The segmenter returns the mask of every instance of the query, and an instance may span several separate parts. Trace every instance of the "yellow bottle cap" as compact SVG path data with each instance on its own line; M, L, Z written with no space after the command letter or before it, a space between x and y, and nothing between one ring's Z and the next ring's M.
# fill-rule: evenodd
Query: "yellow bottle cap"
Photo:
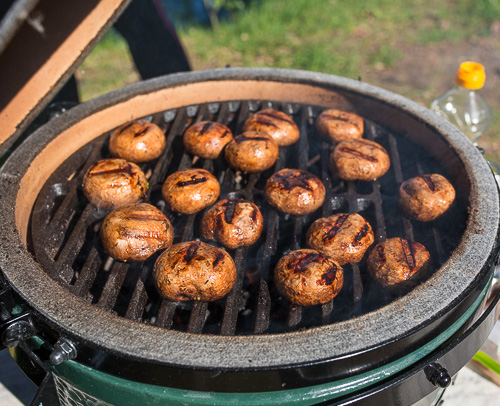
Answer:
M456 75L455 82L456 84L469 89L480 89L484 86L486 75L485 77L485 73L484 66L478 63L470 61L465 62L461 63Z

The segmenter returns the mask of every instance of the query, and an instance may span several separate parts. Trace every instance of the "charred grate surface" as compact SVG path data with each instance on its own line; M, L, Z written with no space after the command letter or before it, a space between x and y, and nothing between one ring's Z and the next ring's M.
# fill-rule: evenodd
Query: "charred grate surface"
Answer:
M44 186L33 210L31 222L32 250L45 271L60 284L92 305L122 317L163 328L195 333L234 335L287 332L346 320L385 306L407 292L411 287L395 290L381 288L367 275L365 262L344 266L345 282L340 294L331 302L321 306L303 307L292 306L278 294L273 282L273 269L280 257L292 249L305 248L305 235L310 224L319 217L339 212L359 212L371 223L377 241L399 236L413 239L425 245L430 252L436 270L446 261L457 246L464 231L467 217L465 196L459 196L449 212L433 223L419 224L400 216L397 207L397 190L402 181L418 174L436 172L448 177L441 165L422 149L402 136L366 120L364 137L379 142L387 149L391 157L391 168L385 176L374 182L345 182L331 177L327 166L331 145L322 141L314 129L315 118L323 109L315 106L261 101L234 101L184 107L159 113L145 118L158 124L167 135L167 146L162 156L154 161L141 165L150 183L147 201L164 211L172 222L175 232L174 243L200 238L199 227L202 213L187 216L167 212L161 193L161 185L169 173L190 167L199 167L211 171L221 183L221 198L236 197L251 200L259 206L265 219L264 233L254 246L229 251L236 263L238 274L236 285L226 297L213 303L193 302L173 302L161 298L153 285L151 273L158 253L143 263L123 263L112 259L103 250L99 235L102 220L109 211L97 210L87 202L81 190L83 175L92 163L110 156L107 147L109 134L104 134L63 163ZM279 158L274 168L259 174L239 174L226 165L223 159L211 160L198 159L184 152L182 137L184 130L196 121L213 120L227 125L236 135L249 114L264 108L273 108L291 115L300 128L301 138L295 145L280 148ZM324 206L313 214L305 216L290 216L277 211L267 204L263 190L266 181L273 172L286 167L305 169L317 174L326 186L327 193Z

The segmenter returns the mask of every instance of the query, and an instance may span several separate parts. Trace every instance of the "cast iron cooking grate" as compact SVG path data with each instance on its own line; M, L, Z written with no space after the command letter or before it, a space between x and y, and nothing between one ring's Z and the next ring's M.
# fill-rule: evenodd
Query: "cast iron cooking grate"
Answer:
M273 269L280 257L290 250L304 248L307 228L317 218L339 212L359 212L369 221L375 232L376 242L398 236L413 239L425 245L432 255L434 269L438 269L449 257L460 241L467 220L466 198L459 195L451 210L438 220L425 224L410 221L399 214L397 207L397 190L402 181L418 174L435 172L447 176L442 166L427 152L401 135L393 133L373 122L365 121L365 138L377 141L387 149L391 158L391 168L385 176L375 182L345 182L331 177L327 168L331 145L322 141L315 130L314 122L322 107L267 101L233 101L189 106L158 113L146 118L159 125L167 135L167 146L162 156L154 161L141 165L150 183L147 201L164 211L172 222L175 232L174 243L200 238L199 225L203 213L180 215L166 211L160 188L169 173L191 167L201 167L213 173L221 184L221 198L236 197L251 200L259 206L265 219L264 233L254 246L229 251L237 265L238 275L234 289L224 298L212 303L198 302L173 302L160 297L153 284L151 274L158 253L143 263L124 263L114 260L105 253L100 242L99 232L102 220L108 211L99 210L88 203L81 190L82 178L87 168L98 160L110 157L107 147L109 133L104 134L74 154L54 172L41 191L32 213L31 224L31 248L42 267L57 282L90 304L119 316L164 328L194 333L233 335L280 333L333 323L373 311L391 302L412 288L408 286L397 290L382 288L367 275L365 262L344 266L345 280L342 291L332 302L317 306L301 307L291 305L279 295L273 284ZM273 168L260 174L237 173L226 165L222 157L215 160L198 159L184 152L181 136L187 127L199 120L214 120L226 124L236 134L250 114L263 108L275 108L291 115L300 128L301 138L295 145L280 148L279 159ZM302 216L285 215L269 206L265 201L264 184L272 173L286 167L305 169L319 176L327 188L324 206L313 214Z

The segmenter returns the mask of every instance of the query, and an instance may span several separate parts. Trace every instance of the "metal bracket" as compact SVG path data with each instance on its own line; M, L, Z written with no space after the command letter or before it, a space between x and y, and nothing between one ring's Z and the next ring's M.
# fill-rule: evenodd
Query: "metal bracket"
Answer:
M35 329L31 319L31 312L25 312L13 316L12 313L15 303L12 293L9 288L5 288L0 291L0 350L8 347L12 347L17 345L21 342L31 337L35 334Z
M52 372L50 369L30 347L26 344L26 340L34 336L36 332L34 325L31 318L31 312L27 311L13 316L12 313L16 304L14 297L11 290L4 281L0 271L0 351L6 348L17 346L28 356L31 363L43 377L38 390L34 398L31 403L31 406L55 406L60 404Z
M0 335L1 341L0 350L4 348L13 347L35 335L35 329L31 320L31 314L27 312L13 317L0 324Z

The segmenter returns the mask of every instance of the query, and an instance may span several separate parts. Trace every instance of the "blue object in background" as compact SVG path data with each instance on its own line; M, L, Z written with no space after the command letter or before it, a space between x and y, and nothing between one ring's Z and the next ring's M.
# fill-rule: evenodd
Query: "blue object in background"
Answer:
M160 0L167 12L169 17L176 27L194 24L208 25L211 23L203 0L187 0L183 1L173 0Z

